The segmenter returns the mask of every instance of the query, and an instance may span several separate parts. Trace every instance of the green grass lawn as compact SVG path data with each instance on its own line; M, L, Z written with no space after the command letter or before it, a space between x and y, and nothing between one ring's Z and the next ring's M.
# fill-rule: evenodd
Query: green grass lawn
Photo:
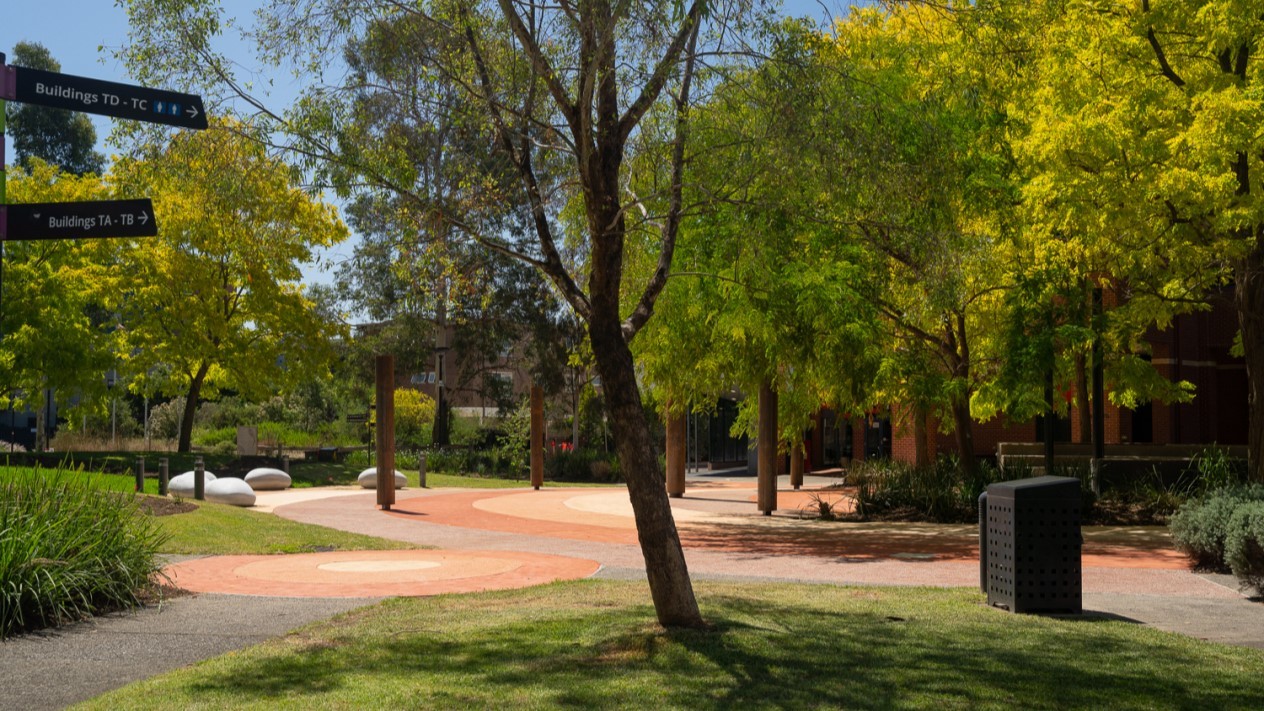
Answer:
M1121 621L1055 619L1014 615L985 607L975 591L963 590L701 583L696 587L712 630L663 632L654 625L647 588L638 582L580 581L497 593L393 600L296 631L291 635L126 687L91 701L85 708L284 708L745 709L753 708L1104 709L1259 709L1264 701L1264 651L1215 645Z
M207 502L190 502L198 505L195 511L153 518L167 539L159 546L159 552L177 554L266 554L308 552L320 550L375 550L417 548L415 545L288 520L271 514ZM134 491L134 480L131 476L80 472L65 472L66 476L81 476L93 481L101 489L126 493ZM156 495L158 483L154 480L145 480L145 492ZM0 478L23 470L19 468L0 467Z
M267 513L256 512L236 507L204 502L196 502L199 508L192 512L156 517L156 522L169 537L159 549L164 553L189 554L270 554L341 550L377 550L418 548L412 544L337 530L317 525L295 522Z

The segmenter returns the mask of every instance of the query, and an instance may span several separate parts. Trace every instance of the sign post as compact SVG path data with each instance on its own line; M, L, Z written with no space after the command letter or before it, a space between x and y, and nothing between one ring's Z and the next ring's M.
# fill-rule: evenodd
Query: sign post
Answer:
M200 96L92 79L31 68L7 66L5 54L0 53L0 307L3 302L3 242L12 239L73 239L115 237L146 237L158 234L156 220L150 199L92 202L7 205L6 182L5 130L6 102L11 100L29 104L201 130L209 128ZM196 488L200 494L202 480L198 475Z

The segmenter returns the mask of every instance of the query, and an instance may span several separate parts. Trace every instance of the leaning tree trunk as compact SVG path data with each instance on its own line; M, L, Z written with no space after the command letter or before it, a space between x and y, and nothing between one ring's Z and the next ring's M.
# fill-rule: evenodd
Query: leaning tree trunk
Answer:
M1257 230L1256 243L1251 252L1238 263L1235 275L1235 301L1238 313L1247 372L1249 409L1248 430L1248 473L1251 480L1264 482L1264 240L1264 228Z
M191 433L193 428L195 415L200 399L200 392L209 369L209 364L203 363L191 381L186 396L186 401L181 420L178 442L177 451L182 453L191 452Z
M628 488L649 584L659 623L665 627L700 627L703 623L693 591L678 533L672 515L652 436L644 412L635 374L632 355L618 322L593 316L589 328L596 364L601 376L617 454Z

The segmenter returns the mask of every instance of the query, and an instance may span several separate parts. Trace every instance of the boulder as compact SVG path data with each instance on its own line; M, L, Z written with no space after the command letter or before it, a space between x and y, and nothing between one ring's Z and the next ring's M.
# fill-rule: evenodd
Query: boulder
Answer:
M184 498L192 498L194 495L194 471L188 471L170 479L168 485L168 493L172 496L178 496ZM208 484L217 478L211 471L204 471L204 483Z
M205 486L205 499L211 502L243 507L253 506L256 499L255 493L250 485L241 479L225 477L216 479Z
M377 481L377 467L371 467L361 472L358 478L358 482L361 487L369 489L375 489ZM407 478L397 470L394 472L395 478L395 488L400 489L405 487L407 483Z
M275 468L255 468L246 474L244 481L256 491L271 490L281 490L289 488L292 483L291 477L283 471Z

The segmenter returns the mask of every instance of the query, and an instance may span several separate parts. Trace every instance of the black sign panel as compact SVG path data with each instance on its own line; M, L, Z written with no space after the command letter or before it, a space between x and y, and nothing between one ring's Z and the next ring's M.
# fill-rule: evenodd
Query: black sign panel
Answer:
M10 240L146 237L157 235L157 225L150 199L141 200L12 204L0 208L7 212L7 230L0 237Z
M201 98L195 95L141 87L22 67L13 67L16 75L16 86L13 99L20 102L122 118L196 129L207 129L207 123Z

